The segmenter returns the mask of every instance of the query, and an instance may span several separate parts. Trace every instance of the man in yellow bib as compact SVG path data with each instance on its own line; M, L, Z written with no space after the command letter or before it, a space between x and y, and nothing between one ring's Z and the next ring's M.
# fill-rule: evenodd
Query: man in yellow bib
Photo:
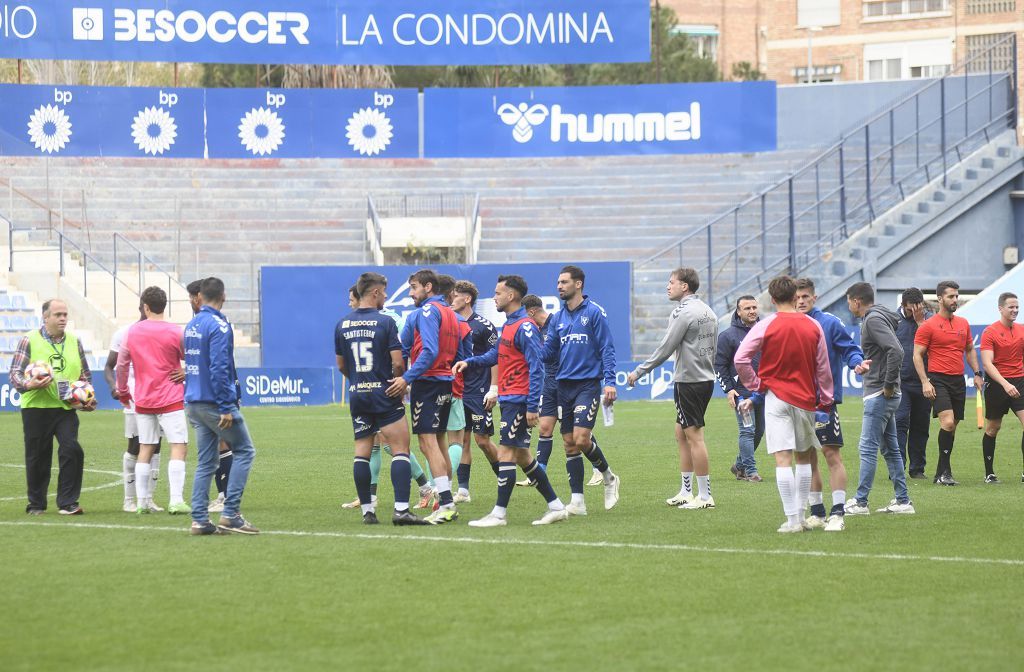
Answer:
M26 510L29 515L41 515L47 507L47 492L50 481L54 438L58 441L59 468L57 498L59 513L65 515L81 515L83 511L79 504L84 464L84 452L78 441L79 421L75 410L68 401L71 383L79 380L91 383L91 374L81 342L70 332L66 331L68 316L67 303L53 298L42 305L43 327L30 332L21 339L10 366L10 383L21 395L20 407L23 424L28 504ZM29 379L25 375L25 368L37 361L47 362L53 374ZM94 399L84 410L93 410L97 404Z

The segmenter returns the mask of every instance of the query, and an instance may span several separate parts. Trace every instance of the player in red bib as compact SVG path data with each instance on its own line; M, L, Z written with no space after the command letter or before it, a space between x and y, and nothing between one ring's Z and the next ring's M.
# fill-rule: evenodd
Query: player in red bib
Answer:
M1024 326L1014 324L1019 312L1019 300L1015 294L1007 292L1000 295L998 299L999 320L986 328L981 337L981 358L988 381L984 387L986 419L982 444L986 475L985 483L998 483L993 467L996 438L1001 426L1003 416L1009 411L1013 412L1024 426ZM1022 456L1024 456L1024 438L1022 438Z
M458 374L469 368L498 366L498 397L501 411L500 442L498 449L498 491L496 507L487 516L469 523L472 527L497 527L507 525L507 509L515 484L516 464L520 466L548 503L548 511L533 525L544 525L568 519L568 513L554 491L544 469L538 464L530 450L531 428L538 424L540 396L544 377L542 357L542 339L537 326L527 315L521 303L529 288L521 276L503 275L498 278L494 297L496 308L507 315L499 340L489 352L457 363L451 372Z

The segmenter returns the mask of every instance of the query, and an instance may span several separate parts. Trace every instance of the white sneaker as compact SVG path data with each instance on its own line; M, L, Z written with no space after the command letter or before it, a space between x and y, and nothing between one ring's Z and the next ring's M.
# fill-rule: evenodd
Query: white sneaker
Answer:
M453 497L454 503L471 503L471 497L468 493L463 495L461 492L457 492Z
M695 495L691 492L680 490L681 491L671 498L665 500L667 505L677 507L689 503L695 499Z
M149 511L154 512L163 512L165 509L156 504L150 497L145 504Z
M588 486L593 486L602 485L604 482L603 477L600 471L593 470L592 477L586 484Z
M829 532L837 532L845 530L845 516L841 515L836 515L834 514L829 517L824 527L824 531Z
M567 520L570 514L566 508L556 510L548 509L542 517L532 522L532 525L536 526L543 525L548 525L553 523Z
M619 492L620 478L613 473L609 482L604 485L604 505L606 510L612 509L617 503L619 499Z
M780 533L788 534L789 533L800 533L804 531L804 527L800 524L790 524L788 520L779 527L777 531Z
M471 527L489 528L492 527L506 526L507 522L506 518L497 516L492 513L480 519L471 521L467 524Z
M218 497L209 504L208 509L209 512L223 512L225 503L225 497L219 494Z
M524 479L516 482L515 485L518 487L533 487L535 483L528 478L524 478Z
M885 507L877 509L876 512L880 513L903 514L915 514L916 512L911 501L905 504L901 504L893 500Z
M585 503L576 504L572 503L566 505L565 509L569 515L583 516L587 516L587 511Z
M706 501L699 498L694 499L687 503L679 506L678 508L688 510L711 509L715 508L715 504L713 498L709 497Z
M804 527L809 530L820 529L824 529L826 526L826 518L819 516L813 515L808 517L804 521Z
M862 506L858 504L856 499L851 499L846 502L844 509L846 515L870 515L870 510L866 505Z
M136 513L137 509L136 499L132 498L126 497L123 504L123 511L130 513Z

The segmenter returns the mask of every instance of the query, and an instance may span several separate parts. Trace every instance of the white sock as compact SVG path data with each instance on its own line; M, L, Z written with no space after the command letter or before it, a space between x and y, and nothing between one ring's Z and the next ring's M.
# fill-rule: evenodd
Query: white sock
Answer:
M575 505L585 506L585 501L583 493L571 493L571 497L570 504Z
M125 451L122 461L122 472L124 483L124 495L125 499L136 499L135 476L135 466L138 458Z
M157 488L156 484L159 478L161 465L161 454L155 454L151 456L150 463L151 468L148 495L151 499Z
M812 477L812 469L810 464L796 464L797 498L797 511L801 514L805 511L809 497Z
M458 490L458 494L462 496L469 496L469 489L460 487Z
M179 504L183 502L183 492L185 480L186 465L183 460L170 459L168 465L168 477L170 494L169 497L169 505Z
M490 515L500 518L505 518L507 511L506 507L494 506Z
M548 509L554 511L560 511L565 509L564 503L558 498L548 503Z
M813 506L823 504L823 496L822 492L811 491L809 494L809 504Z
M137 461L135 467L135 486L138 502L140 506L153 495L150 491L150 478L151 464Z
M439 494L445 492L450 492L451 488L451 482L449 477L445 475L446 476L439 476L434 478L436 488Z
M373 511L374 511L374 504L372 503L370 504L361 504L361 510L364 515L368 512Z
M409 511L409 502L396 502L394 505L394 510L398 512Z
M699 499L706 501L710 498L710 475L699 476L699 475L696 477L698 486Z
M603 474L599 471L595 469L594 474L602 476L604 485L610 484L614 480L615 476L611 469L609 467Z
M681 472L682 482L682 492L692 495L692 488L693 472Z
M785 514L792 522L793 516L798 515L797 503L795 494L796 486L796 480L792 469L788 467L777 467L776 474L777 487L779 492Z
M845 505L846 497L846 490L832 490L832 498L833 506L840 505Z

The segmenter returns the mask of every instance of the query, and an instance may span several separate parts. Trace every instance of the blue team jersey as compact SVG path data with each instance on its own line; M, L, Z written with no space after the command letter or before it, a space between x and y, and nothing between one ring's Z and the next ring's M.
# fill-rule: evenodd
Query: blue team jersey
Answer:
M554 390L557 386L556 376L559 366L557 362L550 363L545 361L544 368L544 389ZM554 328L557 323L558 313L557 312L548 315L546 322L541 327L541 331L543 335L543 343L546 345L551 337L556 337Z
M485 354L497 343L499 335L494 325L486 319L474 312L467 320L471 330L472 357ZM464 396L469 396L483 398L492 383L490 368L468 368L464 374L465 385Z
M604 386L615 386L616 355L606 312L601 306L584 295L583 302L572 311L563 303L562 309L552 317L553 332L544 344L544 362L558 364L556 376L557 381L601 379Z
M818 322L824 332L831 371L834 383L834 403L839 404L843 402L841 369L844 362L851 371L864 360L863 352L853 339L842 320L833 314L821 310L814 307L807 315Z
M340 320L335 329L335 353L344 359L347 375L350 405L353 414L362 413L385 413L401 406L401 399L389 397L384 393L389 385L388 380L394 378L391 353L401 350L397 326L393 319L374 309L359 308Z

